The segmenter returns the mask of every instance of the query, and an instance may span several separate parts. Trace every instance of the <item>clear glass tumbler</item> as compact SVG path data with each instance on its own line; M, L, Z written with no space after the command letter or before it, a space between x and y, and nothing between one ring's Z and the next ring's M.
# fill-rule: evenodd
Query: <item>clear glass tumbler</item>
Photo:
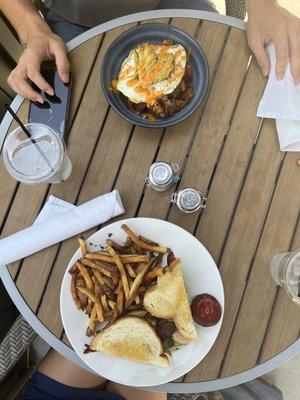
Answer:
M270 268L272 277L277 284L284 287L290 298L296 303L300 306L300 250L292 252L281 253L274 256L271 261Z
M64 141L58 133L51 128L43 124L37 123L30 123L25 126L31 135L31 139L25 134L21 128L17 128L9 134L4 143L3 152L3 157L4 163L8 171L13 178L26 184L47 183L59 183L64 181L70 176L72 169L71 162L66 152Z

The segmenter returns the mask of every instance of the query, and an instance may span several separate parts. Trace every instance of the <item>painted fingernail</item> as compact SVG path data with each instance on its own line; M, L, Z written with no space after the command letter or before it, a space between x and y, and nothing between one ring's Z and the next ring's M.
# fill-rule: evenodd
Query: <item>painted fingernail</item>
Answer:
M67 72L63 73L63 77L62 75L63 81L64 83L68 83L69 82L70 74Z
M39 97L34 100L42 104L44 103L44 99L41 97L40 99Z
M54 95L54 91L51 87L51 89L48 89L46 92L47 94L53 96Z

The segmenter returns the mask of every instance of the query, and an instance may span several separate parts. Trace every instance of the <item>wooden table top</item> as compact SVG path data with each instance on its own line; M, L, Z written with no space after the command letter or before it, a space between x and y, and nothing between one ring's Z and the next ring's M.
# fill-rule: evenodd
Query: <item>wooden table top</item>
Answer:
M74 204L80 204L117 187L120 193L127 213L120 218L139 216L167 219L194 234L208 249L219 267L225 290L225 312L224 321L216 343L202 362L183 378L188 383L229 376L249 369L271 358L296 341L299 335L300 317L299 309L288 298L284 291L276 286L270 277L269 268L270 259L276 253L300 247L299 200L300 196L299 171L295 162L299 155L294 153L283 154L279 150L274 121L257 119L256 112L265 84L255 61L250 57L245 31L214 22L183 18L157 20L178 26L196 38L206 53L210 71L210 85L208 98L187 121L165 130L150 130L133 126L110 109L102 93L99 76L101 60L112 40L134 24L123 26L88 40L70 52L73 80L70 114L70 130L67 147L73 166L72 175L66 183L51 186L43 184L32 186L20 184L12 179L0 162L0 218L3 237L31 225L50 193ZM26 302L48 329L64 340L59 308L59 294L62 278L69 260L78 246L74 237L9 266L9 270ZM165 199L166 195L145 187L144 182L149 167L154 160L173 161L184 167L179 187L194 186L208 196L208 207L201 213L183 215ZM18 112L25 122L28 115L28 102L24 101Z

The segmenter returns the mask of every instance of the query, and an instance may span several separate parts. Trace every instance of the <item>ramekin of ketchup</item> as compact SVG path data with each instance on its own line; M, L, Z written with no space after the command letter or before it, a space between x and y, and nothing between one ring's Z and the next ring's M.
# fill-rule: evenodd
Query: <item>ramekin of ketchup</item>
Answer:
M203 327L210 327L216 325L219 321L222 315L221 307L217 299L211 295L206 293L205 293L194 296L191 302L191 310L193 318L195 323Z

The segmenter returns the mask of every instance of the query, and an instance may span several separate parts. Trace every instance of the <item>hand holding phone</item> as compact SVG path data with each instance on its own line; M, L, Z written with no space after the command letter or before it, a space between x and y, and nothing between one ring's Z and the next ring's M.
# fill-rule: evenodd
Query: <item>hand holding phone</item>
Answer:
M45 79L54 89L54 95L52 96L42 91L34 84L32 84L35 90L42 94L44 98L44 103L35 102L31 101L30 103L29 122L42 123L54 129L63 137L65 137L67 125L67 120L69 107L70 87L70 80L67 84L62 82L53 63L49 64L42 63L41 73Z

